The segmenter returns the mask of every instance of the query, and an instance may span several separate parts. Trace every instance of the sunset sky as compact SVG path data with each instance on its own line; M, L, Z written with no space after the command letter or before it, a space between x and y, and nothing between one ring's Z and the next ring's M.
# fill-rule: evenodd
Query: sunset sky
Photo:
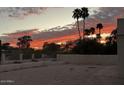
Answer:
M58 26L63 26L74 22L74 19L72 19L72 11L76 8L0 8L0 30L1 28L0 34L4 33L8 33L9 31L9 33L14 32L17 30L24 30L28 29L37 28L41 30L42 30ZM90 13L91 15L93 10L97 10L97 8L90 8L89 11L90 9Z
M71 8L64 7L58 8L54 8L40 7L42 8L36 7L35 8L29 7L26 8L22 7L14 7L8 8L10 7L3 8L1 6L0 11L0 39L5 42L10 42L13 44L15 44L17 38L26 34L27 34L31 35L34 40L32 43L32 46L35 45L34 47L40 47L39 45L43 44L43 42L51 40L59 42L65 40L61 39L64 38L66 36L67 39L65 41L78 38L77 31L77 30L75 27L75 21L77 21L72 18L72 11L76 8L74 7L69 7ZM102 23L104 26L102 33L110 33L116 26L117 18L124 17L124 8L119 8L109 7L111 8L105 7L93 7L95 8L90 7L89 10L90 15L87 19L86 22L86 26L87 28L92 26L95 27L97 23ZM82 30L82 21L80 21L80 27ZM36 43L37 41L37 45Z

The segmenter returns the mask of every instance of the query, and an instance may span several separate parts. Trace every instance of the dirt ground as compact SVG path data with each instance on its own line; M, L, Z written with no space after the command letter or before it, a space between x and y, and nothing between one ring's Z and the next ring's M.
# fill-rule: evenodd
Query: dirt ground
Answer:
M124 80L124 78L120 78L118 75L118 70L116 65L83 65L65 64L60 64L56 65L45 65L33 66L31 67L18 69L2 71L0 73L0 84L16 84L35 85L33 84L40 85L38 84L43 85L104 85L112 85L121 84L121 80ZM13 67L15 67L14 65Z

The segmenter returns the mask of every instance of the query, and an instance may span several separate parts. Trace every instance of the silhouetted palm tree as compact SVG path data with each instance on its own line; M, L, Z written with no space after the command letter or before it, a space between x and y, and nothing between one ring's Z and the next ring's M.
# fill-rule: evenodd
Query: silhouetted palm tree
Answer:
M99 28L99 33L101 36L101 29L103 29L103 27L102 23L98 23L96 27L98 30Z
M95 33L95 29L96 28L92 27L89 29L85 29L84 31L84 35L91 35Z
M95 28L93 27L90 28L91 34L94 34L95 32Z
M84 35L90 35L91 34L91 30L89 29L85 29L84 31Z
M106 37L106 39L107 43L108 43L112 44L117 42L117 29L115 29L111 32L110 36Z
M111 37L115 40L117 40L117 28L115 29L111 32Z
M117 29L115 29L111 32L110 36L106 37L106 45L105 50L107 54L117 54Z
M100 42L101 36L100 34L96 34L96 38L98 41L99 42Z
M79 18L81 18L81 10L77 8L73 11L73 16L72 17L77 20L77 26L79 34L79 38L81 41L81 35L79 25Z
M98 33L97 36L96 36L99 41L100 41L101 37L101 29L103 29L103 27L102 23L98 23L96 27L99 31L99 35Z
M81 16L83 19L83 31L85 31L85 19L89 16L88 9L89 8L84 7L82 8L81 9ZM83 36L84 38L84 33Z

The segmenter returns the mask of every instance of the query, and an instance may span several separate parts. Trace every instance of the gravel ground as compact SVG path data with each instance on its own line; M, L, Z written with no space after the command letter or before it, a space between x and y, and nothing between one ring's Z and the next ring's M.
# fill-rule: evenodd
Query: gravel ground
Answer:
M10 84L16 84L35 85L33 84L40 85L78 85L113 85L122 84L122 82L120 81L124 80L124 78L120 78L118 75L118 70L116 65L83 65L65 64L59 64L51 65L39 63L24 63L26 64L21 64L5 65L1 65L0 68L0 84Z

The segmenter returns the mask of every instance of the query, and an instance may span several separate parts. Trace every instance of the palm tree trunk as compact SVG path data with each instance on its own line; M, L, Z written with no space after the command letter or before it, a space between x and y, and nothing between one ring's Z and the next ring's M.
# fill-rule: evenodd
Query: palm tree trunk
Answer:
M79 34L79 38L81 41L81 35L79 26L79 22L77 18L77 26Z
M101 30L99 28L99 33L101 36Z
M100 43L101 37L101 29L99 29L99 37L100 35L99 41Z
M85 18L83 21L83 39L85 35L84 36L85 26Z

